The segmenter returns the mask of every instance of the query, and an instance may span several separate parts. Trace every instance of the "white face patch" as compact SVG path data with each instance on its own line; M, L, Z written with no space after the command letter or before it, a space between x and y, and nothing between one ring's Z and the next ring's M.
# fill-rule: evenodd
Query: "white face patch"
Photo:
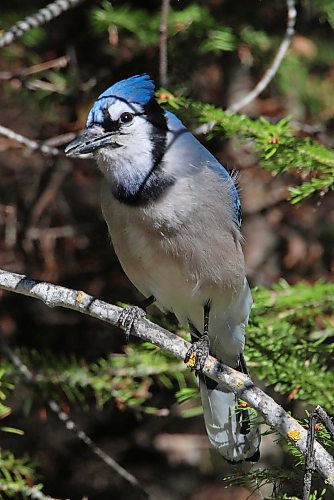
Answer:
M144 111L141 105L132 103L128 103L120 100L116 100L108 109L109 117L110 115L111 120L116 121L118 121L121 115L126 112L134 114L134 115L143 113Z
M152 124L149 122L142 106L135 103L128 103L119 99L117 99L111 104L107 110L111 120L114 122L119 122L119 130L115 130L112 140L123 147L120 149L108 149L99 151L99 153L105 154L119 161L125 161L133 163L141 155L151 154L152 145L150 140L150 136L152 131ZM121 116L125 114L133 114L133 120L124 123Z
M108 111L111 120L120 123L120 128L111 136L110 140L122 147L116 148L105 147L97 150L96 155L100 167L104 173L110 179L117 183L122 178L130 179L139 171L144 171L152 165L152 143L151 138L153 125L149 122L142 106L138 104L128 103L120 100L116 100L113 104L109 106ZM135 115L132 121L124 124L120 118L124 113L130 113Z

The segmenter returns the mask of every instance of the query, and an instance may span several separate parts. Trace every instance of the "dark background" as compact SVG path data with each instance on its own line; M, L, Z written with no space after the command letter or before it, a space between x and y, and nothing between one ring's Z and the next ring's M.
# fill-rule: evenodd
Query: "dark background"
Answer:
M100 174L92 162L61 157L54 158L31 152L15 141L0 136L0 267L9 270L84 291L110 302L138 303L140 297L123 273L110 245L99 205ZM113 82L133 74L147 72L159 83L159 44L138 42L134 33L126 29L96 30L92 21L92 10L100 6L99 2L86 1L46 25L41 34L17 40L0 53L0 72L11 72L13 77L0 80L1 124L32 139L46 140L84 128L87 113L98 94ZM238 169L243 212L243 228L248 275L252 285L261 284L269 286L283 277L293 284L302 280L333 279L334 212L332 194L306 201L296 207L287 202L289 186L300 182L302 173L275 176L261 167L251 142L240 145L237 140L218 135L213 138L199 137L229 170ZM152 404L173 409L168 417L149 416L128 408L120 408L111 400L102 411L92 403L87 411L76 405L67 410L97 443L130 470L161 499L246 499L250 493L241 487L224 490L220 477L221 465L210 453L201 417L182 420L172 392L159 386L152 390ZM202 32L174 36L169 49L169 90L199 100L226 107L252 88L269 65L285 29L285 2L212 0L195 4L205 5L216 22L232 28L237 37L234 51L204 54L199 51ZM278 76L265 92L244 111L255 117L264 114L275 121L289 114L302 125L301 137L311 130L326 145L332 145L334 117L334 67L329 54L333 47L333 30L311 2L299 2L296 35ZM19 456L26 452L36 459L45 490L54 496L74 498L139 498L128 485L94 456L49 413L40 397L23 386L17 389L11 399L12 414L9 424L24 429L22 438L1 434L1 443ZM9 345L60 355L71 355L88 362L112 352L123 352L124 338L119 330L70 311L50 310L36 301L18 295L1 293L0 326ZM2 30L46 4L41 1L2 1L0 8ZM52 75L44 72L22 77L21 69L66 55L67 65ZM247 26L264 32L267 37L263 47L245 43L237 36ZM147 10L147 20L160 11L160 2L127 1L126 5ZM191 2L174 2L171 7L181 10ZM125 2L115 1L113 7L121 7ZM57 140L62 149L67 141ZM266 460L276 461L275 453ZM158 310L151 312L159 319Z

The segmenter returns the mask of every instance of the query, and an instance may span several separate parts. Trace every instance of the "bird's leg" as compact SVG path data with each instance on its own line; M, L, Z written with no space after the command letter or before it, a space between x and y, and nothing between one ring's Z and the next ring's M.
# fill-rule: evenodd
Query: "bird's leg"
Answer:
M249 376L249 372L246 363L243 353L240 353L239 356L237 364L236 369L246 375Z
M155 302L155 297L151 295L147 298L141 302L139 306L128 306L124 308L120 314L118 321L118 326L124 328L125 337L127 342L128 342L133 327L137 327L136 326L139 320L146 317L146 310L149 306Z
M240 413L239 413L241 420L241 425L240 432L245 435L249 433L250 429L250 417L249 410L246 408L242 408ZM249 376L249 372L246 363L243 353L240 353L239 356L237 364L236 369L248 376Z
M209 339L208 332L209 324L210 302L207 302L204 306L204 324L203 333L198 340L194 342L187 352L184 360L188 367L189 367L193 370L201 372L203 370L206 361L209 354Z

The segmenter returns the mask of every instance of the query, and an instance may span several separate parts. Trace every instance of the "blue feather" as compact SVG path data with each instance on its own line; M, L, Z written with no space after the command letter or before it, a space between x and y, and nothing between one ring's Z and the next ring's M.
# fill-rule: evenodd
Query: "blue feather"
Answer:
M141 75L136 75L118 82L111 86L99 96L89 113L86 126L90 127L94 124L99 124L103 123L104 111L118 99L131 103L145 106L154 96L155 85L151 78L146 74Z
M234 220L239 227L241 224L242 213L241 210L241 204L237 188L232 176L218 161L209 151L205 150L205 155L207 159L210 159L210 166L223 180L228 182L230 186L231 190L231 194L233 201L233 214ZM166 115L168 119L168 129L175 132L187 130L186 128L179 118L172 113L166 110ZM201 149L205 147L201 145Z
M242 215L241 204L237 187L233 178L229 172L217 161L210 165L212 169L220 175L223 179L229 183L231 190L231 194L233 201L233 212L234 220L239 227L241 225Z

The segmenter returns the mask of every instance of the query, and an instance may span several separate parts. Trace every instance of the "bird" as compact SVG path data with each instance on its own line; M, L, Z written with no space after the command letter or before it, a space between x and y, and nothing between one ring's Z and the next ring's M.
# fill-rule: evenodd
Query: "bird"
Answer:
M114 249L126 275L145 298L140 306L129 306L122 311L120 322L127 334L146 313L146 307L154 302L163 312L173 312L179 323L189 329L193 343L184 359L198 375L205 425L209 440L222 456L232 464L245 461L256 462L259 458L260 434L258 425L248 409L241 411L236 395L203 375L202 370L209 353L227 365L248 374L244 358L245 331L252 304L252 297L246 277L241 229L241 205L235 178L220 163L197 139L176 115L164 109L155 99L155 83L148 74L140 74L116 82L99 95L89 112L85 130L65 148L65 155L72 157L95 158L103 179L101 198L102 212L108 227Z

